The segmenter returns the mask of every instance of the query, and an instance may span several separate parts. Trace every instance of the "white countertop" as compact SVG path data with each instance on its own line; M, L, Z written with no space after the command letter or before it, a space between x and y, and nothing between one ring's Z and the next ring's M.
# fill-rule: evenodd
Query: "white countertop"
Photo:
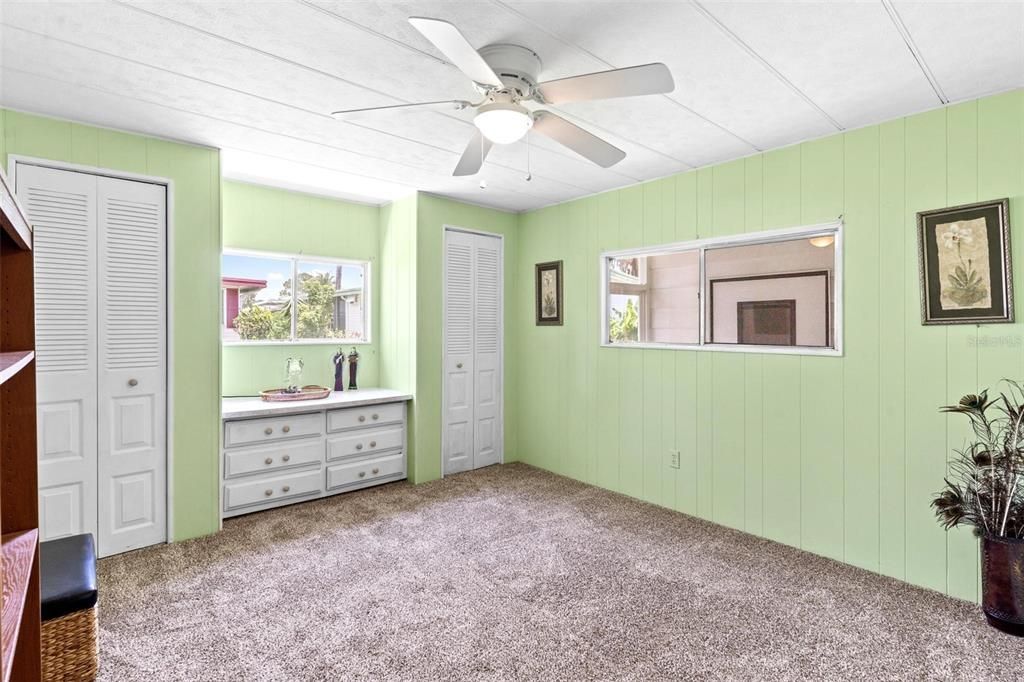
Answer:
M333 392L326 398L314 400L283 402L267 402L258 397L222 398L222 418L233 419L319 411L339 407L352 407L390 402L412 400L412 395L389 389L369 388L338 392Z

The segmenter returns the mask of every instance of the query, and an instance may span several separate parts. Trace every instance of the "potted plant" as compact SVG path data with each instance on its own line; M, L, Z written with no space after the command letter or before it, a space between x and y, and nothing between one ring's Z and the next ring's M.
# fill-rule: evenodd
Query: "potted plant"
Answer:
M1000 630L1024 637L1024 390L1017 382L1007 381L1008 390L995 399L989 399L987 391L963 397L958 404L941 408L943 412L967 415L973 429L974 440L962 449L954 451L956 457L950 462L944 489L935 496L932 505L942 525L947 529L964 524L972 526L975 535L981 538L983 610L989 623Z

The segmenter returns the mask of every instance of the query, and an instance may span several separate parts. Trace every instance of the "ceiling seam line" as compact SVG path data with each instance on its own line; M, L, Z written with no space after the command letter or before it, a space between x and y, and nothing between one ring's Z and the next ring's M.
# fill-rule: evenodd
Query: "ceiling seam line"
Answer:
M898 33L942 105L951 102L938 82L912 37L909 30L898 11L890 0L880 0L895 29Z
M752 58L807 104L815 110L839 131L844 131L845 127L841 124L784 75L720 20L697 0L690 0L690 2L704 17Z
M426 57L446 66L453 66L450 62L402 41L375 30L336 13L309 0L293 0L295 2L368 34L386 41L396 46Z
M491 0L492 3L497 5L543 32L553 39L566 45L613 69L618 67L583 47L548 30L517 10L509 6L500 0ZM707 117L666 93L661 93L663 98L699 119L720 130L730 136L752 148L756 152L764 151L759 146L713 120ZM697 167L688 163L690 167Z
M402 98L347 79L342 77L262 49L178 20L138 6L124 0L108 0L127 9L146 14L156 19L171 23L185 29L197 32L214 39L226 42L242 49L250 50L269 58L331 79L406 104L414 103ZM436 111L430 112L463 124L472 125L471 123L459 117ZM547 152L575 161L575 157L548 148ZM636 181L640 179L615 171L609 171L616 174ZM443 64L454 68L454 66L443 60L439 60ZM377 129L351 124L356 126L373 130ZM417 52L416 48L407 46Z
M433 170L359 152L347 148L316 141L290 134L272 131L252 125L189 110L120 93L94 86L67 81L47 75L5 66L5 70L99 92L113 96L212 120L222 123L292 140L382 162L420 172L431 174ZM537 175L536 177L585 193L595 193L592 190L544 175ZM372 179L408 186L404 182L373 176L363 176ZM526 192L508 188L503 185L498 188L502 191L513 192L529 196ZM341 174L347 171L338 170ZM517 169L513 169L517 173L521 172Z
M201 78L105 51L61 38L50 36L6 22L0 22L2 26L77 48L127 62L144 68L148 68L178 77L226 90L241 95L315 116L332 121L337 120L328 114L308 109L276 100ZM349 125L441 152L458 156L461 152L452 150L358 123L347 121ZM522 169L492 161L493 165L514 173L523 173ZM551 154L574 161L571 157L543 148L543 153ZM615 174L627 179L638 181L630 176L616 172ZM539 177L554 179L542 173ZM339 169L332 169L338 172L346 172ZM351 153L362 154L359 152L351 151Z

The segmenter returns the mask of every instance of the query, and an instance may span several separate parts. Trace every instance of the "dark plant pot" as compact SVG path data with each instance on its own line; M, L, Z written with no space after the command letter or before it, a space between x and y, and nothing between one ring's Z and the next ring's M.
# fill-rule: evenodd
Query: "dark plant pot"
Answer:
M983 610L990 625L1004 632L1017 636L1024 637L1024 539L985 537L982 541L982 572Z

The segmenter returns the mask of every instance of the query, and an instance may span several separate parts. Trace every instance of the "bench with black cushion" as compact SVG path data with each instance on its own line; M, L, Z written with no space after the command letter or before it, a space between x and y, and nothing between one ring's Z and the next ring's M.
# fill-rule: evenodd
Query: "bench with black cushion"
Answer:
M96 678L98 661L97 640L97 589L95 548L92 534L81 534L40 543L40 577L42 628L42 664L43 680L90 681Z

